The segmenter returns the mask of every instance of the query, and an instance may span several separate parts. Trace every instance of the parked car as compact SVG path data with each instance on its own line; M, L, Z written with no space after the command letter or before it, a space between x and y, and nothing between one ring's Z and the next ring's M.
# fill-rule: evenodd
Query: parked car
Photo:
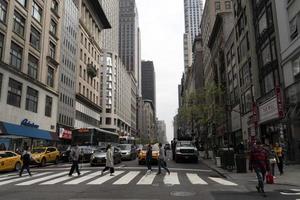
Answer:
M5 171L21 170L19 169L21 168L23 163L22 164L21 155L18 154L12 151L0 151L0 172Z
M121 144L117 146L120 148L121 152L122 160L133 160L137 157L136 148L135 149L134 145L130 144Z
M60 160L64 162L71 162L70 156L71 148L70 146L64 146L60 148L59 147L60 155Z
M58 163L60 155L60 153L56 147L33 147L32 152L32 164L37 164L41 166L45 166L46 164L47 163L52 162L56 164Z
M79 146L80 152L80 156L79 158L80 162L90 162L90 159L92 155L94 152L94 151L98 150L96 149L100 147L96 146Z
M90 159L90 165L92 166L101 165L105 165L106 161L106 147L99 147L99 148L95 150ZM121 162L122 158L121 157L121 152L119 148L117 147L113 147L114 151L114 156L113 154L114 160L114 164L122 163Z
M178 141L176 145L175 158L175 162L179 162L181 160L191 160L197 163L198 161L198 153L197 149L191 141Z
M149 146L144 145L142 149L138 155L138 161L139 165L145 164L146 160L146 155L148 147ZM159 147L157 145L153 145L152 148L152 163L157 163L159 154Z

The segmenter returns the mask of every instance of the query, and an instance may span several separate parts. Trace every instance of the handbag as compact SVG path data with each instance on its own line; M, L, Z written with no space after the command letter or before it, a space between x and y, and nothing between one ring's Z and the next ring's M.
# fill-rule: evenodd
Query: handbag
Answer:
M266 176L266 183L269 184L273 184L274 182L274 178L272 174L270 173L269 172Z
M276 158L270 158L269 160L270 164L275 164L277 162Z

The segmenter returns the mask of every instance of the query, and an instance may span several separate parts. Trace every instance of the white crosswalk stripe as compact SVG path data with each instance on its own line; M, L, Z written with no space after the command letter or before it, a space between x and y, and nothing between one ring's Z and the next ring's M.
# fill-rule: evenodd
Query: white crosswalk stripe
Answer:
M170 185L175 185L180 184L178 177L178 173L174 172L171 172L170 175L166 174L164 178L164 183Z
M194 184L206 185L209 184L202 179L196 174L186 173L188 174L186 174L191 183Z
M97 172L92 173L82 177L78 178L77 178L74 180L64 183L64 184L69 185L75 185L83 182L93 178L97 176L101 175L101 171L97 171Z
M43 176L49 174L53 173L51 172L45 172L43 173L42 173L34 175L34 177L26 176L27 177L22 177L15 179L14 179L3 181L0 182L0 185L4 185L16 182L22 181L27 179L32 178Z
M59 183L70 179L75 178L71 176L64 176L62 177L61 177L51 180L41 183L40 185L51 185ZM90 171L81 171L81 173L80 171L81 175L88 173Z
M65 175L69 172L62 172L60 173L55 174L48 176L32 180L17 184L15 185L30 185L40 182L54 178Z
M208 178L222 185L231 186L236 186L238 185L234 183L221 178L211 177Z
M138 185L151 185L153 183L154 179L156 176L153 172L152 174L147 174L142 177L137 184Z
M128 173L112 184L117 185L122 185L127 184L135 178L140 172L141 171L132 171Z
M101 171L96 171L92 172L88 170L82 170L80 176L76 176L70 177L66 175L70 172L65 170L58 172L53 170L46 172L34 172L36 173L33 177L27 176L19 177L16 175L11 174L8 176L0 176L0 185L7 185L12 183L18 186L25 186L37 184L42 185L52 185L60 183L64 185L76 185L80 184L95 185L107 184L118 185L126 185L128 184L145 185L145 186L150 185L157 183L162 183L166 185L178 185L182 184L203 185L203 186L215 183L225 186L237 186L237 184L228 180L222 178L214 177L203 176L200 174L192 171L187 173L177 172L171 172L170 175L167 174L163 176L161 175L156 175L155 173L147 174L141 174L141 172L146 172L142 170L131 171L123 170L116 170L113 177L109 173L101 177ZM294 194L298 194L299 190L297 189L293 189ZM110 180L114 180L111 183Z
M9 179L14 178L16 178L20 176L18 175L13 175L12 174L5 176L1 176L0 179L0 181ZM30 176L27 174L23 174L25 175L21 175L25 177L26 176Z
M120 175L121 174L125 172L123 171L115 171L114 176L109 175L111 174L107 174L104 176L99 177L101 178L95 179L95 180L88 183L86 184L91 185L98 185L102 184L107 181L115 177L116 176Z

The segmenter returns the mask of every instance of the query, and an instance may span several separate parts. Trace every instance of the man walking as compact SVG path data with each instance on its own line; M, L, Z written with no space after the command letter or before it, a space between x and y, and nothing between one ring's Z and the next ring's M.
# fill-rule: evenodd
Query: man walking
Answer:
M264 183L266 172L269 171L269 163L268 154L267 150L263 148L261 141L257 141L256 144L251 151L250 156L249 168L252 172L254 168L254 170L256 173L258 181L258 185L256 187L257 191L263 193L264 196L266 196L264 190Z
M21 158L23 162L22 168L21 169L19 173L20 178L21 177L24 170L25 169L26 169L29 175L29 176L33 176L32 175L30 171L30 163L32 156L31 158L31 153L28 146L27 145L24 149L24 151Z
M152 147L150 143L148 146L148 147L146 155L146 164L148 169L147 174L152 172L151 164L152 162Z
M80 150L77 144L75 147L74 145L72 149L71 147L70 157L72 161L72 165L69 173L69 176L73 176L72 175L74 171L75 168L78 175L79 177L80 173L78 165L80 153Z
M163 144L159 143L159 150L158 165L158 171L157 175L161 174L161 168L164 168L168 173L170 176L170 172L169 170L166 166L165 158L164 153L164 148L163 150L162 145Z
M101 175L103 175L105 171L108 171L106 170L110 169L110 176L113 176L114 170L114 162L113 153L114 151L111 145L112 144L108 144L106 150L106 165L104 169L102 170Z

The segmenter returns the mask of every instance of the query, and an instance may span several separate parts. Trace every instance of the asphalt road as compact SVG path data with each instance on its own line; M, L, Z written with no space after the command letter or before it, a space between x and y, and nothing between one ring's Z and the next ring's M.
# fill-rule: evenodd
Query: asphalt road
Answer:
M90 167L88 163L81 164L81 177L74 174L72 178L67 176L71 164L61 163L57 165L52 165L42 168L32 168L33 178L25 175L20 178L14 173L8 173L0 174L0 200L112 200L136 200L140 199L153 200L183 199L194 200L254 200L261 199L284 200L296 200L300 199L300 190L291 186L281 185L266 185L267 197L263 197L255 191L255 177L251 180L247 180L243 182L236 182L232 180L224 178L200 162L198 164L192 163L176 163L171 160L166 161L171 172L171 175L166 175L164 171L161 175L156 175L157 170L157 166L153 165L153 172L146 176L146 167L138 164L137 160L133 161L124 161L116 166L115 176L109 176L109 174L100 175L100 171L104 167Z

